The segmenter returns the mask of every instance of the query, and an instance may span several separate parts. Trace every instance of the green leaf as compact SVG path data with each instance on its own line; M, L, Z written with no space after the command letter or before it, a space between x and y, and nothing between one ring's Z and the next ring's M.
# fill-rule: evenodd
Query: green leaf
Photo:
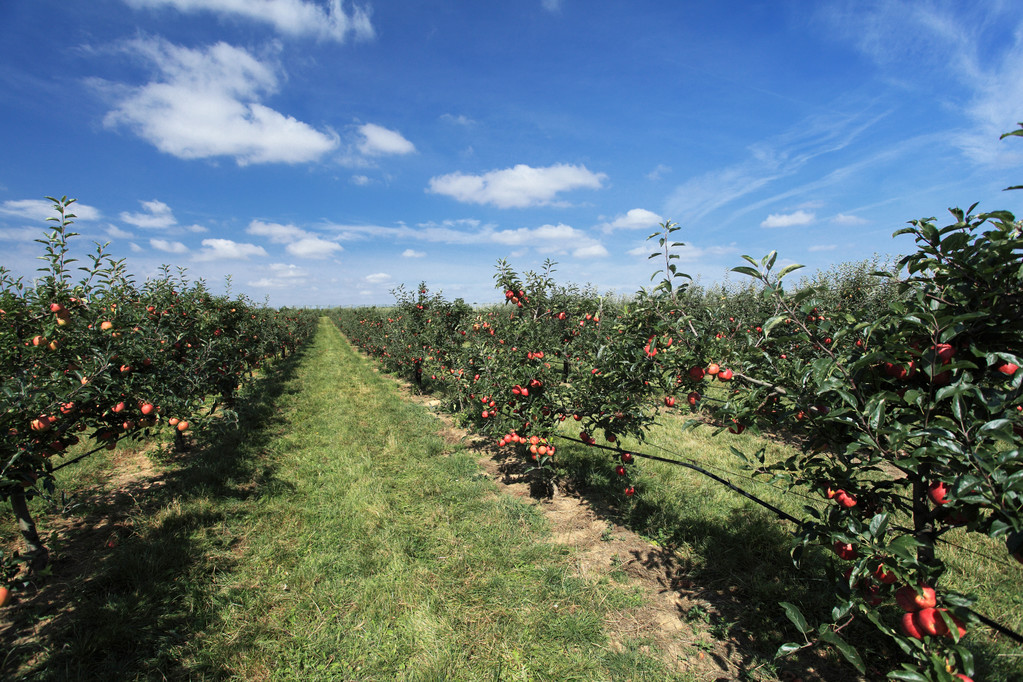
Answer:
M909 669L904 669L902 670L889 672L888 679L901 680L905 682L929 682L927 677L915 670Z
M821 633L821 639L835 646L851 665L852 664L861 674L865 674L865 666L857 650L832 630L828 629Z
M788 656L802 648L799 644L790 642L781 645L776 652L774 658L783 658Z
M806 267L801 264L790 264L784 268L778 273L777 278L779 282L783 278L790 273L794 271Z
M739 266L731 269L731 271L746 275L755 278L759 278L760 274L758 270L754 268L750 267L743 266Z
M804 635L810 632L811 630L804 617L796 606L788 602L780 602L779 604L785 611L787 617Z

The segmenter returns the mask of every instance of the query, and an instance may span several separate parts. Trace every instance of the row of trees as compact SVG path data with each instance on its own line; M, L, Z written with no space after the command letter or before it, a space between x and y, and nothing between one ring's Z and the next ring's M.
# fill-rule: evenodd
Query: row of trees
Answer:
M39 277L29 283L0 267L0 401L0 500L9 501L27 548L22 552L0 554L0 569L7 580L21 573L23 563L36 573L47 565L48 555L27 505L33 497L54 495L54 471L68 463L70 452L76 460L127 439L149 438L158 430L170 428L179 450L188 446L187 435L215 424L230 424L236 416L232 409L240 385L265 363L292 353L313 332L316 314L256 306L242 297L213 296L202 282L191 282L168 268L140 285L126 273L125 264L108 256L100 244L81 266L71 253L73 199L53 199L56 215L44 237L37 240L45 251Z
M763 453L740 453L768 480L816 492L829 502L823 511L809 505L798 529L795 560L811 545L833 551L845 569L836 586L832 620L812 628L794 605L781 605L805 638L831 643L862 672L864 662L840 633L853 619L867 620L904 650L908 660L888 674L893 680L969 680L975 662L960 640L978 619L970 597L940 588L945 567L936 543L957 526L1004 542L1008 553L1023 563L1023 370L1023 239L1020 225L1008 211L975 214L970 210L951 209L952 221L940 227L935 219L915 220L897 233L913 237L917 249L890 268L869 275L863 267L790 286L795 266L777 269L775 253L733 269L751 279L739 296L695 288L676 265L679 226L666 222L656 234L659 283L625 303L555 283L551 262L541 272L520 274L499 262L496 280L505 296L504 306L480 311L431 293L424 283L414 292L398 290L395 308L342 310L333 318L352 342L394 372L443 393L467 423L506 446L520 448L541 473L548 471L567 422L576 422L582 443L616 445L624 435L640 439L655 419L655 404L703 413L690 427L786 432L799 449L782 462L766 462ZM627 495L636 491L629 481L630 453L620 452L614 465ZM893 600L905 615L894 621L877 606ZM783 645L781 654L799 650L805 643Z

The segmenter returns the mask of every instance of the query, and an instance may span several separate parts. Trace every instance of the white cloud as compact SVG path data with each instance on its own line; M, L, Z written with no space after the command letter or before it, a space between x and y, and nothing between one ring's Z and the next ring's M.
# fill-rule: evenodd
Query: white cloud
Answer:
M0 241L10 241L31 242L37 239L43 238L45 234L41 228L35 227L25 227L21 228L0 228Z
M561 164L536 169L522 163L511 168L491 171L481 175L464 174L459 172L430 178L428 192L445 195L465 203L491 204L501 208L519 208L551 204L558 193L580 188L599 189L607 176L602 173L593 173L584 166Z
M814 213L799 210L789 214L770 214L766 219L761 222L762 227L770 228L787 227L811 224L816 218Z
M685 215L688 221L698 221L722 207L779 179L793 175L815 158L844 149L862 133L883 117L882 115L866 120L860 115L839 116L809 116L781 134L749 146L749 158L730 166L705 172L688 180L676 188L666 203L666 214Z
M54 209L54 203L44 199L25 199L23 200L8 200L0 204L0 214L22 217L34 220L45 221L49 218L59 217L59 213ZM101 217L100 212L94 207L74 202L67 207L66 211L75 215L74 220L95 220Z
M666 174L671 172L671 167L663 164L658 164L651 172L646 175L647 178L652 181L656 181L662 178Z
M353 175L350 181L354 184L358 186L364 186L369 185L371 181L369 177L365 175Z
M837 214L832 219L833 223L841 225L859 225L868 223L868 220L857 216L845 214Z
M578 248L573 251L573 256L577 258L584 259L605 257L609 255L609 253L603 245L597 243Z
M639 208L629 210L626 214L619 216L614 220L600 226L605 233L609 233L617 229L648 229L656 226L664 221L661 216L648 210Z
M188 252L189 250L186 245L180 242L160 239L150 239L150 243L151 247L157 250L169 253L178 254L183 254Z
M195 233L204 233L208 231L206 227L196 224L194 224L183 228L184 230Z
M686 263L703 262L738 253L739 249L735 244L700 247L686 242L684 247L673 249L672 253L679 256L675 262L679 264ZM646 260L657 249L656 245L645 243L627 251L629 255L642 257Z
M813 245L807 248L809 252L831 251L836 249L838 245L832 244L824 244L822 245Z
M253 220L245 231L249 234L266 237L273 243L288 243L309 236L306 231L293 225L285 225L274 223L267 223L257 220Z
M248 282L250 286L264 288L281 288L293 286L304 283L308 276L308 272L300 267L292 264L278 263L269 265L270 275L253 281Z
M223 260L246 260L254 256L267 256L266 252L261 246L245 243L240 243L226 239L206 239L202 241L203 251L195 256L195 260L200 261Z
M286 244L286 251L292 255L299 257L320 259L329 257L334 253L344 249L341 245L333 241L323 239L305 230L293 225L284 225L253 220L245 232L249 234L266 237L273 243Z
M391 276L386 273L376 273L367 276L363 279L368 283L373 284L381 284L387 282L391 280Z
M341 245L335 242L322 239L317 237L309 236L287 245L286 250L289 253L297 257L315 259L324 259L343 249Z
M129 50L149 60L160 71L160 78L142 86L122 88L116 107L104 118L105 125L112 127L123 125L164 152L183 159L198 159L222 156L233 157L239 165L254 163L299 163L313 161L339 146L338 136L331 131L321 132L294 118L280 113L260 103L260 98L277 90L278 80L274 67L260 61L243 49L221 42L205 49L193 49L177 46L161 39L148 42L138 39L129 43Z
M359 132L363 138L358 144L359 151L366 156L401 155L415 152L415 146L398 132L370 123L359 126Z
M341 0L328 0L327 7L304 0L126 0L127 4L137 7L171 7L181 12L209 11L221 14L234 15L269 24L282 33L295 37L309 36L324 40L333 40L343 43L350 37L357 40L374 38L374 30L367 10L357 5L353 6L350 12L346 11Z
M421 258L426 256L426 252L416 251L410 248L403 251L401 255L406 258Z
M106 235L113 239L133 239L135 235L112 224L107 226Z
M562 0L541 0L541 4L544 9L549 12L558 12L561 8Z
M456 116L451 114L446 113L440 116L441 120L463 126L469 126L475 124L474 120L461 114Z
M119 217L122 221L141 228L166 228L176 225L177 221L168 205L158 200L151 201L140 201L145 211L138 213L122 212Z
M541 253L571 253L578 257L585 258L609 255L601 243L580 230L564 224L553 225L547 224L536 228L523 228L493 232L490 236L490 241L507 246L525 246L533 248Z
M848 1L821 4L820 15L831 31L844 36L884 71L885 77L901 79L914 94L918 83L932 81L935 89L953 93L940 106L957 106L964 117L965 127L946 136L969 158L976 163L1020 163L1023 153L999 139L1001 134L1015 128L1023 108L1023 31L1016 2L969 3L892 0L870 2ZM943 45L941 50L931 49L936 44ZM916 36L915 40L905 40L908 35Z

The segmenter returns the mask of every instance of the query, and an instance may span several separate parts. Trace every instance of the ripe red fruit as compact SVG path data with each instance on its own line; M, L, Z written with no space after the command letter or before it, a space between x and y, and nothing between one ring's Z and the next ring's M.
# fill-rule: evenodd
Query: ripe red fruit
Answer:
M733 376L733 370L726 368L720 370L717 375L718 380L724 382L731 380Z
M10 589L6 586L0 586L0 609L7 604L10 598Z
M695 380L702 380L706 373L702 367L694 366L689 369L688 373L691 378Z
M844 508L848 509L857 506L857 498L843 490L838 490L834 497L838 504Z
M949 488L943 481L934 481L929 484L928 491L928 495L935 504L940 505L945 504L947 495Z
M933 636L943 636L949 633L948 626L942 618L938 609L931 607L920 610L913 615L914 622L921 633Z
M901 587L895 592L896 602L904 611L913 612L926 608L932 608L936 606L936 594L934 588L927 586L921 586L920 591L910 585Z
M906 613L902 616L900 624L903 634L913 638L923 640L923 635L916 623L914 617L914 613Z
M834 551L841 559L848 560L855 559L858 555L858 553L854 546L850 543L845 543L841 541L836 541L833 546Z
M1007 376L1012 376L1020 368L1016 364L1009 362L1004 362L996 367L997 370Z
M695 406L697 402L701 399L701 395L697 392L693 391L688 394L687 399L690 405Z
M668 396L664 398L664 404L668 407L670 408L675 406L675 401L674 397L670 396Z
M624 494L627 496L633 496L635 492L635 490L633 486L627 486L624 490Z
M626 452L621 453L621 459L623 463L629 463L633 461L633 454Z
M715 375L719 373L720 369L719 365L715 363L711 363L706 370L706 374L711 375Z
M936 357L942 364L948 364L951 360L955 353L954 347L946 343L934 345L933 349Z
M622 465L617 465L615 468L615 473L619 476L625 476L626 474L626 470L624 466Z
M897 577L895 573L888 570L887 569L884 564L879 564L873 572L873 577L883 584L893 584L897 581Z

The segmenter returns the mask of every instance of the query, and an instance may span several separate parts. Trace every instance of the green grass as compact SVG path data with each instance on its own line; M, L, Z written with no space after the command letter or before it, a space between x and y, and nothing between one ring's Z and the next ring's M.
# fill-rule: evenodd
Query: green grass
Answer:
M477 453L441 441L437 419L423 408L404 402L393 383L375 374L325 321L314 343L299 357L290 358L279 381L265 380L241 410L242 430L199 445L187 458L165 454L149 477L163 482L143 495L128 485L134 502L116 509L132 532L114 549L99 555L77 573L63 562L74 562L75 541L55 552L57 574L65 583L49 607L30 601L13 615L21 630L42 618L35 637L7 647L4 674L45 679L137 679L549 680L691 679L667 670L648 641L617 638L624 646L610 646L605 622L639 602L637 591L608 577L591 583L578 577L569 549L552 543L543 515L530 505L498 493L476 463ZM98 462L86 472L89 481L102 479ZM112 511L98 503L90 511Z
M817 551L804 558L801 570L795 570L790 555L792 524L780 521L773 513L692 469L638 458L631 474L638 493L631 499L619 494L623 484L613 472L614 454L569 442L557 450L561 474L576 482L584 495L612 501L615 519L676 552L684 564L687 577L711 598L719 612L716 629L748 644L752 659L767 661L782 642L802 640L777 603L784 600L796 604L812 623L828 621L833 601L833 586L848 565L826 551ZM790 491L749 476L730 447L751 455L764 447L767 461L776 461L791 454L788 446L747 432L738 436L725 431L711 436L712 429L683 430L684 418L664 413L649 432L645 444L624 441L621 448L695 463L798 518L804 516L803 504L821 508L827 503L819 493L803 490ZM956 530L948 533L937 551L949 569L941 586L977 597L977 611L1018 632L1023 632L1023 568L1009 557L1003 545L979 534ZM964 642L974 651L979 679L1006 682L1023 679L1023 648L983 626L977 624ZM855 625L843 634L858 646L866 662L888 660L902 655L869 624ZM891 604L880 606L893 628L902 612ZM565 428L565 435L575 436L577 429ZM842 661L833 651L828 657L837 663Z

